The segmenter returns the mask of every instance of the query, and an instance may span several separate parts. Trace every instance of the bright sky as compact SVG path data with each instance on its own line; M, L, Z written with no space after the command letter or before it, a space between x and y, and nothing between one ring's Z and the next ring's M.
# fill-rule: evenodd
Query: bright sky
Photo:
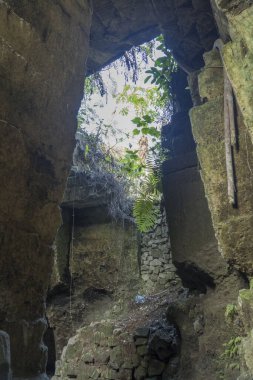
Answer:
M118 105L116 102L115 96L122 92L125 85L126 84L134 85L130 78L131 78L131 72L129 76L129 82L126 82L124 72L126 71L126 67L121 67L120 61L116 61L116 65L117 69L114 67L105 68L101 74L107 90L107 94L102 97L98 93L94 93L87 105L92 108L95 108L100 120L103 119L105 124L110 124L115 128L130 134L130 138L125 138L123 142L117 144L117 147L122 147L129 148L130 143L135 150L138 146L139 136L132 136L132 131L135 127L131 120L136 116L133 105L128 106L129 111L128 115L124 116L119 112L124 105ZM147 75L145 71L152 67L154 62L149 58L147 64L138 56L139 78L135 85L146 88L151 87L150 83L146 84L144 82ZM113 147L116 143L115 137L111 135L106 143ZM95 131L98 126L94 123L90 122L90 126L86 126L87 131ZM162 53L154 48L153 60L157 59ZM85 103L82 104L85 108ZM119 138L120 132L118 136Z

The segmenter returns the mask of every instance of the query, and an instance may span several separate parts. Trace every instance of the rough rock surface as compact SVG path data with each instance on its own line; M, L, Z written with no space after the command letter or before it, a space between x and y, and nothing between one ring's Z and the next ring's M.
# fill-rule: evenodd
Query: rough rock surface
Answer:
M236 95L236 98L248 129L251 137L251 141L253 142L253 114L252 110L253 94L253 90L251 84L251 79L253 56L253 33L251 28L253 16L253 6L252 6L235 15L228 13L228 16L231 38L232 36L232 41L226 44L223 51L225 64ZM241 2L246 4L248 2Z
M3 380L11 380L12 376L11 369L11 364L10 345L10 341L9 336L6 332L2 331L0 331L0 378Z
M140 251L141 257L141 267L140 267L142 279L144 282L144 291L147 293L153 293L160 290L179 285L180 281L176 274L176 269L172 262L172 256L165 210L163 204L157 206L157 213L158 217L155 225L151 231L141 235L140 243L141 247Z
M99 319L103 313L107 313L113 303L119 301L115 308L123 312L125 303L137 293L140 278L139 273L137 232L133 224L123 220L115 221L108 212L113 194L113 184L109 184L108 188L104 186L103 191L94 186L94 180L90 178L83 164L84 149L80 149L81 140L79 135L73 159L73 165L67 183L61 207L63 223L57 233L54 244L54 265L47 302L47 314L53 335L49 348L49 357L51 358L53 345L56 344L56 357L59 357L69 338L74 335L77 329L83 325Z
M163 164L165 204L168 217L172 255L173 261L184 286L190 289L189 297L179 300L168 308L168 318L178 326L182 339L179 370L176 378L192 380L209 378L218 379L221 375L225 379L237 379L239 371L226 369L226 360L220 358L224 351L224 345L237 333L226 323L224 315L227 304L235 302L239 289L246 285L238 272L233 272L220 254L212 223L211 215L201 180L188 113L188 109L192 106L183 79L176 77L176 108L181 111L173 116L171 124L164 128L164 143L170 152L169 160ZM208 92L220 91L221 86L217 86L218 81L208 82L201 73L204 86L200 87L206 91L204 97L206 97ZM198 89L193 89L192 93L198 94ZM210 159L215 159L215 155L211 155ZM181 80L181 86L177 87ZM204 128L204 122L200 126Z
M0 147L2 184L0 194L0 222L1 258L0 295L1 299L0 316L0 327L10 335L12 362L14 377L31 377L45 371L46 349L40 342L46 325L42 320L45 310L45 296L51 272L53 255L51 247L60 219L58 204L63 192L73 149L77 113L84 84L80 79L84 74L87 55L91 15L91 10L87 1L69 3L65 1L38 1L34 2L9 0L0 2L0 43L1 47L0 66L0 122L1 138Z
M99 318L115 300L119 301L118 309L124 309L124 300L131 298L131 294L137 291L139 279L136 232L132 226L125 226L112 222L98 223L95 219L92 225L76 225L73 237L73 251L66 250L65 240L61 240L62 244L58 242L54 272L58 274L52 280L51 290L49 294L47 312L51 327L54 328L54 335L56 342L56 350L58 358L67 341L79 327ZM67 248L72 243L68 242ZM64 268L63 263L67 264ZM63 275L67 272L68 276Z
M220 67L222 62L219 62L218 53L212 52L206 54L206 65L204 70L199 77L200 96L208 101L206 103L191 110L191 118L194 136L197 143L197 151L201 166L201 175L203 180L215 231L223 257L235 267L245 273L252 274L253 268L252 258L253 240L250 231L253 224L252 214L253 210L252 183L252 179L251 168L253 164L252 146L248 131L245 126L241 113L239 111L237 120L238 130L238 148L234 148L234 161L236 177L236 184L237 204L234 208L229 204L227 192L227 183L224 134L223 91L223 81L222 68L212 68L212 66L217 66L217 60ZM213 82L213 76L217 78Z
M94 0L93 5L94 9L93 20L91 31L91 46L88 63L88 70L92 72L117 58L134 45L140 44L155 37L163 31L166 35L168 45L179 62L183 66L190 70L202 67L202 56L203 52L209 50L217 36L215 24L209 0L185 0L181 1L167 0L133 0L130 4L123 0ZM142 16L145 9L145 17Z
M165 296L157 297L152 300L146 301L145 305L132 305L127 316L123 319L114 319L102 320L82 328L78 331L77 335L70 339L62 354L61 359L57 364L57 369L53 380L75 378L82 380L95 379L130 380L141 380L156 376L161 376L172 371L172 367L175 366L175 355L179 352L180 340L176 328L165 319L161 319L162 312L165 311L167 303L170 297L174 298L177 294L169 293ZM159 340L160 344L152 345L151 341L156 331L162 333L162 338ZM159 356L161 345L165 354L162 359ZM170 339L166 339L166 346L164 338L167 333ZM157 306L153 305L155 299ZM171 359L172 350L174 357ZM158 319L153 321L154 316Z
M0 221L1 259L0 294L1 298L0 327L10 334L14 378L44 378L46 351L41 339L46 327L44 302L52 265L52 252L51 247L57 226L60 222L58 207L69 168L74 142L75 119L82 94L84 69L88 51L91 11L90 4L84 0L69 2L65 0L49 1L6 0L0 2L0 96L1 162ZM174 100L176 113L172 122L179 127L172 135L173 148L181 150L181 157L171 161L166 181L175 185L170 188L167 206L172 237L171 242L176 264L185 285L198 292L206 292L206 297L202 297L200 311L194 298L188 309L179 305L174 316L181 328L184 345L182 347L181 378L196 379L207 378L207 368L211 377L216 376L218 366L215 359L229 333L225 328L221 337L216 334L222 327L225 304L234 299L239 287L246 286L237 274L231 273L219 256L198 174L198 167L187 116L188 108ZM251 171L252 147L247 135L252 136L252 0L213 0L220 14L225 35L233 40L224 47L224 58L241 110L238 117L240 148L236 158L238 186L238 209L232 209L226 204L222 125L222 94L216 94L217 99L213 99L216 87L211 84L205 96L208 102L192 112L192 117L206 191L219 244L230 265L252 274L252 204ZM98 1L94 3L94 23L92 27L92 48L90 56L90 71L99 68L121 54L127 46L144 41L157 33L158 22L166 35L166 40L181 65L188 71L203 66L202 53L209 49L217 36L209 0L153 0L155 12L146 12L136 5L144 2ZM249 333L246 350L250 356L252 339ZM208 74L202 73L202 79L207 84ZM212 182L213 177L218 180L217 186Z

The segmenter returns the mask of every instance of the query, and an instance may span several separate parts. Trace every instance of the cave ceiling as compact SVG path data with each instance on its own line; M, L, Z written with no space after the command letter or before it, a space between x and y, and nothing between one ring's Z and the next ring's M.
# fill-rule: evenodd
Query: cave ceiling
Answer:
M203 66L202 56L204 52L211 49L214 41L217 37L217 31L209 0L99 0L93 0L93 19L90 38L90 50L88 62L88 73L94 72L118 58L133 46L138 45L152 39L162 32L165 36L167 45L172 51L179 64L187 71L195 70Z

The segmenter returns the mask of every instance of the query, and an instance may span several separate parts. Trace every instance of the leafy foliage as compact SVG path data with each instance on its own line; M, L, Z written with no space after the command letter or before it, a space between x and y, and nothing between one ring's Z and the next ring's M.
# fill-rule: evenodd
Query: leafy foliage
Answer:
M239 349L241 342L242 338L238 336L232 338L226 343L224 344L225 350L223 354L222 355L223 358L235 359L238 355L239 353Z
M96 124L97 131L91 136L86 136L87 142L83 152L86 167L92 175L94 181L100 181L102 171L106 172L107 179L121 181L128 198L130 194L135 197L133 212L137 226L142 233L152 228L157 216L155 206L160 197L159 185L160 181L160 173L159 169L165 153L161 150L161 138L160 134L161 126L169 121L171 115L170 96L170 83L171 73L176 70L176 65L171 53L165 46L163 37L159 36L156 40L142 46L133 48L126 52L119 62L124 69L125 82L128 82L130 74L132 81L135 85L126 83L121 94L115 95L117 106L121 106L120 113L124 116L129 116L129 105L135 110L135 116L132 120L132 137L139 136L139 149L133 149L130 141L129 149L125 149L124 154L116 155L112 148L106 148L103 142L109 134L118 135L116 143L132 138L129 134L116 129L111 125L105 124L103 120L99 119L95 108L89 106L88 98L92 93L97 92L102 96L108 94L104 84L102 73L95 73L86 80L85 88L86 94L85 104L79 115L78 125L85 130L91 122ZM140 61L146 62L150 57L155 65L145 72L148 74L143 87L136 85L139 73ZM153 61L153 52L156 47L161 54L157 59ZM118 207L122 210L123 203L118 200ZM148 87L147 82L151 82L152 86ZM123 215L129 213L129 209L127 212L123 211ZM96 140L96 147L92 146ZM108 67L103 70L108 70Z
M234 321L233 320L237 313L237 310L236 305L232 304L228 304L226 307L225 314L225 318L230 321Z
M241 337L237 336L232 338L229 341L222 345L226 348L225 349L220 358L220 362L221 362L224 369L219 372L219 378L224 380L225 376L224 370L225 368L227 372L228 370L230 374L237 370L238 371L240 370L239 357L239 351L242 339ZM224 363L225 361L225 365L224 367Z
M141 190L135 201L133 208L133 214L137 225L140 232L144 233L149 231L154 225L158 216L157 213L156 203L160 200L160 194L158 188L159 179L152 170L144 179L141 184Z
M147 64L149 58L153 59L152 58L154 53L156 40L152 40L140 46L134 46L123 54L118 60L108 65L99 72L96 72L89 76L85 81L85 94L89 96L97 91L101 96L107 95L107 89L102 76L103 71L109 71L112 67L116 69L119 74L121 70L122 71L126 82L136 83L138 79L140 70L140 62L143 62Z
M151 85L152 84L156 85L162 94L162 98L166 99L170 98L171 91L170 90L171 74L177 70L177 65L170 50L165 45L164 37L161 35L155 40L161 44L156 48L159 50L165 55L158 58L155 62L153 67L146 71L148 75L145 80L145 82L151 81Z

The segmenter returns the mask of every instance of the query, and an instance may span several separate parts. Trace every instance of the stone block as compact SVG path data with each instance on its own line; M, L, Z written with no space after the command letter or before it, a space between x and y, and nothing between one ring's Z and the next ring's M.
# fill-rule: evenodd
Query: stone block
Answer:
M159 277L155 274L151 274L150 279L154 282L156 282L158 278Z
M145 282L148 281L149 277L149 275L147 274L146 274L142 275L143 282L144 280Z
M147 357L144 357L141 361L140 365L144 368L147 369L148 367L149 359L148 355Z
M107 379L110 380L116 380L117 378L118 373L114 369L107 367L103 367L101 370L101 378Z
M127 369L131 369L135 368L139 365L140 361L140 360L139 356L135 353L131 353L129 357L129 354L127 357L125 354L125 359L122 365L122 368Z
M124 361L124 356L122 350L120 346L116 346L111 350L110 357L109 366L116 370L120 368Z
M176 267L172 264L165 264L164 267L166 271L175 272L176 272Z
M135 330L134 334L134 338L148 338L149 334L149 327L139 327Z
M165 282L172 280L174 277L174 273L169 272L167 273L160 273L159 275L159 279L164 279L167 281Z
M160 285L165 285L168 281L166 279L160 278L159 277L158 282Z
M148 376L153 377L153 376L157 376L161 375L165 367L165 363L155 359L151 359L149 362L148 371Z
M144 380L147 374L147 370L141 366L140 366L136 368L134 372L134 378L137 380Z
M121 368L118 373L117 378L119 380L132 380L132 369L123 369Z
M108 349L101 348L97 348L94 352L94 359L96 364L107 364L110 358L110 350Z
M206 63L204 70L200 73L198 81L199 87L199 92L202 99L210 100L214 99L218 96L223 96L224 89L223 70L223 66L220 57L219 52L213 50L204 54L204 58Z
M94 357L93 353L89 351L90 352L87 352L82 355L82 359L84 362L85 363L93 363L94 361Z
M135 344L136 346L145 345L148 343L148 339L146 338L138 338L135 340Z
M161 266L161 261L159 259L155 259L151 261L150 264L152 267L159 266Z
M141 356L144 356L148 354L148 349L147 345L141 345L143 346L138 346L137 349L137 354Z

